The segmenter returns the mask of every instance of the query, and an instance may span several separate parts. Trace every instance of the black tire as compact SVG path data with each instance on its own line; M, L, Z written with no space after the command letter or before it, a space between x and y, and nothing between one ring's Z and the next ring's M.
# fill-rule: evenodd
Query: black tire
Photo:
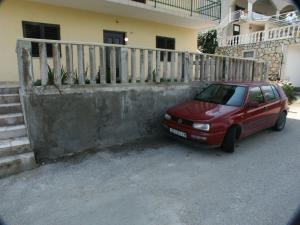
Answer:
M235 150L235 145L237 132L237 128L235 127L231 127L227 132L225 136L223 141L222 146L223 151L230 153L233 153Z
M285 112L281 112L276 123L273 127L274 130L277 131L282 131L284 128L286 123L287 113Z

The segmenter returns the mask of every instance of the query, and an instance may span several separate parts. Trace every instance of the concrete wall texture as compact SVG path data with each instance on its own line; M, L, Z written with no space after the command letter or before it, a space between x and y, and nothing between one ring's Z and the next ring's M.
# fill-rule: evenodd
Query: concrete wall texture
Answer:
M177 84L169 85L165 84L157 85L134 85L94 88L63 88L60 93L55 87L39 88L34 88L32 91L21 94L24 105L26 118L30 140L38 162L54 159L97 147L98 146L107 146L126 143L137 139L154 136L161 135L163 130L160 123L166 110L170 107L183 102L194 97L204 87L204 83L197 83L190 84Z
M0 6L0 28L1 32L0 39L0 47L1 51L0 58L0 81L17 81L18 77L16 55L15 51L16 47L16 39L23 36L22 25L22 21L28 21L44 23L56 24L60 25L61 40L68 41L79 41L103 43L103 30L107 30L125 32L129 40L127 44L131 46L137 46L149 48L156 48L156 36L163 36L175 38L176 42L175 50L190 51L196 51L197 47L197 30L163 24L148 21L93 12L37 3L26 0L4 0ZM39 58L35 58L34 63L38 62Z

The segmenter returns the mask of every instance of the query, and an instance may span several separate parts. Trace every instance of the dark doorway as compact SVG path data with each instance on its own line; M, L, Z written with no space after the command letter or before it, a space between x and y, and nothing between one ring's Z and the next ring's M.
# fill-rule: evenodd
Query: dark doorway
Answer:
M125 32L111 31L104 30L103 33L103 37L104 43L110 44L125 45L125 38L126 34ZM110 52L109 53L110 48L108 47L106 47L106 64L107 66L106 71L107 77L106 75L106 80L109 84L111 82L110 77L110 56L109 58ZM116 78L117 82L120 82L120 67L119 63L120 55L120 49L118 46L116 49L116 72L117 70Z
M233 24L233 34L234 36L239 35L240 35L240 25L236 24Z
M234 18L236 22L237 21L240 20L242 13L241 11L245 11L245 8L243 7L241 7L237 5L235 7L235 12L239 12L237 13L236 13Z

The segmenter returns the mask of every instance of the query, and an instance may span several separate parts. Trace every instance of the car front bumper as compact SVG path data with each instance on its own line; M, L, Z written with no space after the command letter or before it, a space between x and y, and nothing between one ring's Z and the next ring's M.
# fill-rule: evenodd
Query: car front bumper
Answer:
M219 146L222 144L225 134L225 132L213 133L215 132L206 132L200 131L186 125L180 124L174 121L162 120L162 124L165 129L170 135L184 139L197 142L203 144L208 145ZM175 129L173 130L178 131L180 132L177 134L173 133L171 129ZM179 133L181 132L187 135L184 136Z

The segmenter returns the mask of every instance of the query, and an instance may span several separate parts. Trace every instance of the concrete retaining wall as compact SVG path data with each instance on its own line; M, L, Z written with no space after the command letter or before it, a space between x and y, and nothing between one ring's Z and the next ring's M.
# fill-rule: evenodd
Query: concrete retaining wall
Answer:
M21 93L24 107L29 136L31 141L32 147L39 162L49 160L95 148L98 146L107 146L126 143L141 138L162 135L162 129L160 123L166 109L177 104L192 98L204 87L204 83L194 83L192 84L177 84L169 85L165 84L155 85L120 85L105 87L64 87L58 91L56 87L34 87L31 92Z

